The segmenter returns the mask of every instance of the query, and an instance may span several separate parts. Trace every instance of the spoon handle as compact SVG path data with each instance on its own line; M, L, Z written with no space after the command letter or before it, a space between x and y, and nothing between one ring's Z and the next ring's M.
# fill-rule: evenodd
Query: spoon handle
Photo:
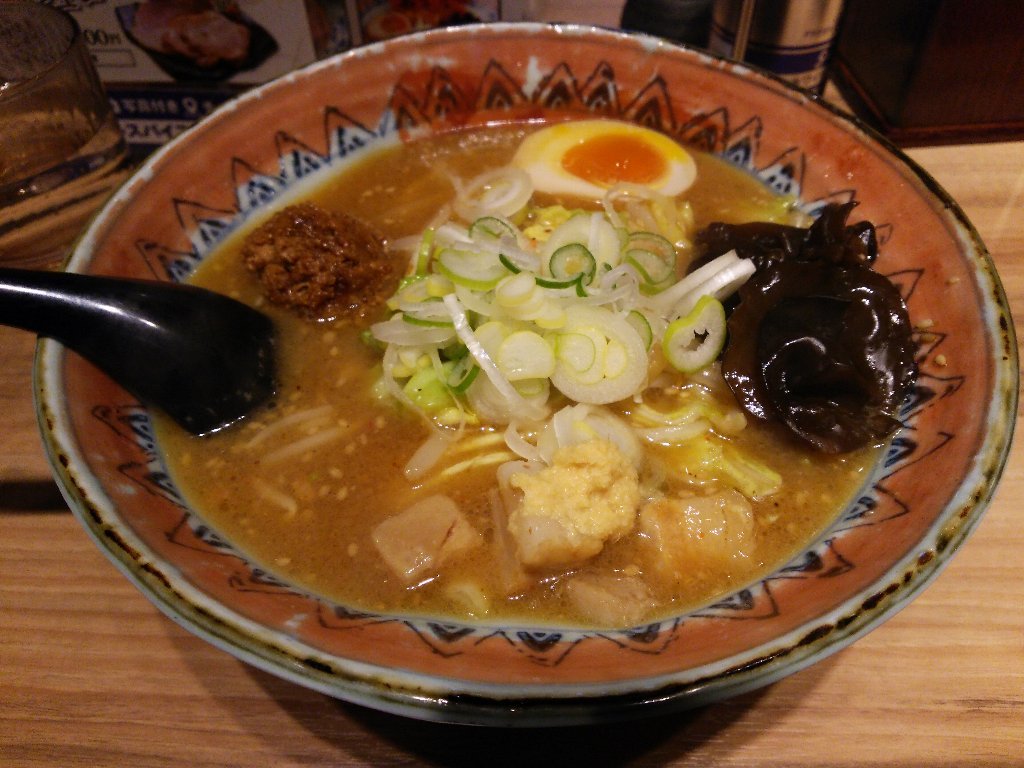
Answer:
M149 281L125 280L69 273L0 268L0 324L18 328L57 340L77 350L80 345L87 349L103 343L103 332L125 333L125 328L144 323L141 312L153 290ZM160 295L179 286L157 283Z
M0 268L0 323L53 339L85 357L139 399L163 409L178 423L196 434L206 434L237 420L270 397L274 391L274 328L269 318L241 302L197 286L76 274Z

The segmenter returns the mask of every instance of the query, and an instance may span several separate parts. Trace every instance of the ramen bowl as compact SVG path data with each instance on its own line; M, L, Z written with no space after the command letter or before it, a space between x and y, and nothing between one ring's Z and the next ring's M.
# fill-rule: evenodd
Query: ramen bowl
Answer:
M888 444L861 493L837 515L825 533L775 572L693 611L637 627L607 630L373 613L299 588L254 561L189 505L171 477L148 410L86 362L50 340L41 342L36 371L39 420L55 475L73 511L104 553L161 610L192 632L254 666L334 697L403 715L448 722L531 726L604 721L699 705L769 684L844 647L898 611L935 578L978 523L997 483L1010 444L1018 381L1016 347L1007 302L984 246L958 207L926 173L857 122L809 95L745 67L651 38L586 27L496 24L431 31L362 48L321 62L245 94L155 153L98 214L68 262L70 271L181 282L241 224L304 183L335 171L376 143L508 119L574 113L613 117L656 129L684 143L714 153L794 198L811 215L830 202L858 201L857 216L876 223L881 245L877 268L899 287L916 325L918 380L901 413L902 428Z

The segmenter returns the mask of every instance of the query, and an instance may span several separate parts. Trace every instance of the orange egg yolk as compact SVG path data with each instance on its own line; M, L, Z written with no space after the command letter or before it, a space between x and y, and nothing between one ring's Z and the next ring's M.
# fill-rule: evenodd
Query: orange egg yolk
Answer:
M665 172L666 162L662 154L642 138L630 135L610 134L590 138L564 152L561 163L564 170L581 179L600 186L610 186L618 182L630 182L638 184L648 184L660 178Z

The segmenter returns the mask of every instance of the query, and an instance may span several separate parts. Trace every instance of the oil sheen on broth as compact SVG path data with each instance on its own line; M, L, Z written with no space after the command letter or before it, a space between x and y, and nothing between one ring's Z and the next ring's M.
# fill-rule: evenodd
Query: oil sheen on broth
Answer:
M573 625L636 624L696 607L750 583L779 566L817 536L861 486L878 453L876 447L836 456L813 453L756 422L728 438L731 444L782 476L779 491L753 501L753 547L723 561L696 559L691 567L667 571L651 565L649 533L634 532L604 546L597 556L563 571L543 569L509 582L507 537L494 513L495 463L473 467L470 458L504 448L498 431L469 426L465 439L431 472L411 483L402 470L430 433L422 418L380 394L381 353L361 337L361 331L344 322L311 322L265 302L257 280L243 266L240 251L245 230L232 237L198 269L192 281L257 306L272 316L280 332L280 393L273 407L230 429L206 438L194 438L158 416L157 434L174 479L186 498L216 530L272 573L314 593L364 610L500 622ZM512 125L442 135L383 150L362 159L309 192L307 198L325 209L347 212L373 225L390 243L421 233L453 195L450 175L466 178L508 163L521 139L535 127ZM382 560L373 539L376 526L426 497L440 493L455 501L483 542L412 583L398 577ZM711 156L694 151L698 179L686 193L697 229L712 221L742 222L779 203L757 180ZM622 577L645 584L642 595L620 592L623 611L587 610L566 585L579 579L597 589ZM702 494L709 484L674 470L685 458L674 449L650 444L648 483L664 482ZM736 408L715 371L704 376L723 407ZM654 407L664 395L654 388L644 398ZM445 468L464 466L449 476ZM611 406L626 411L636 404Z

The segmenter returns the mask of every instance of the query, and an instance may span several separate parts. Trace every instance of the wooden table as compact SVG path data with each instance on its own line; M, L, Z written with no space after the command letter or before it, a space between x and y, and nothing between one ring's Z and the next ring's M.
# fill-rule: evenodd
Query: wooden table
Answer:
M1024 765L1024 581L1019 570L1024 534L1017 504L1024 503L1024 455L1020 440L1011 454L1001 486L979 529L938 580L904 611L849 648L768 688L688 713L613 726L520 732L438 725L403 719L344 704L255 670L194 637L164 617L112 567L71 516L50 477L36 429L30 378L34 340L28 333L0 329L0 766L191 766L548 765L556 754L578 765L756 766L915 766ZM1024 318L1024 143L917 149L910 152L962 205L992 252L1016 315Z

